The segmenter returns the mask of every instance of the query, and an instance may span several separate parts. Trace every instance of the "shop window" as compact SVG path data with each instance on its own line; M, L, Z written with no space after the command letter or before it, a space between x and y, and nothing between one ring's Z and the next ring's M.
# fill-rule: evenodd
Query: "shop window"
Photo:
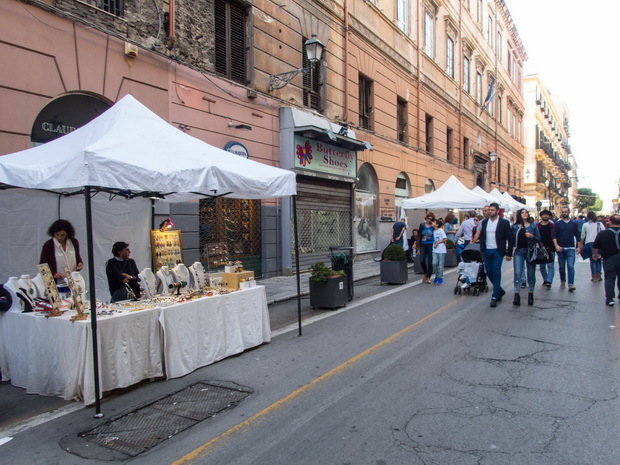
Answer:
M424 193L427 194L435 191L435 186L434 182L430 179L428 179L425 184L424 189Z
M200 199L199 217L200 225L199 239L200 243L200 259L206 269L212 271L223 268L226 260L241 260L245 270L254 271L256 277L262 276L261 256L261 200L229 199L230 198Z
M407 103L404 99L398 98L397 101L397 136L399 142L407 142Z
M307 73L303 75L303 103L305 107L313 109L320 112L322 111L320 92L321 81L320 80L320 71L321 69L320 62L311 63L307 57L305 42L309 39L306 37L302 37L302 67L309 70Z
M360 118L359 126L364 129L373 130L372 117L372 81L366 77L360 74L359 77L359 120Z
M246 84L246 8L238 3L230 0L215 0L215 65L216 73L222 76L242 84Z
M354 230L356 249L357 253L373 251L377 250L377 210L378 206L377 197L377 179L375 171L370 164L366 163L358 169L358 179L355 194L355 209Z

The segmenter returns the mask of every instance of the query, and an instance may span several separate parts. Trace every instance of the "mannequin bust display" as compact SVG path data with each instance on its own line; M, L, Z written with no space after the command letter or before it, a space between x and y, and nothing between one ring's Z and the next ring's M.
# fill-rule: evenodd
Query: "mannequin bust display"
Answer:
M4 287L11 295L12 301L12 305L9 311L16 312L21 312L23 309L23 302L17 297L17 293L19 289L18 278L16 277L10 277L4 285Z
M38 297L44 299L46 298L45 284L42 277L40 273L38 273L31 281L35 288L36 288L36 292Z
M26 290L27 295L32 299L39 297L37 288L32 281L29 275L21 275L18 281L19 287Z
M147 267L142 270L140 274L143 280L140 283L146 297L154 297L157 293L157 279L155 275L150 268Z
M199 262L196 262L189 268L191 273L194 280L194 289L201 289L206 285L205 278L205 273L203 265Z
M180 288L180 292L184 292L190 289L190 273L187 267L183 264L177 264L173 269L173 273L176 279L175 283L176 282L185 282L186 284Z
M158 288L159 293L166 295L170 293L169 285L174 284L174 277L167 266L163 266L157 271L156 275L159 280L160 284Z

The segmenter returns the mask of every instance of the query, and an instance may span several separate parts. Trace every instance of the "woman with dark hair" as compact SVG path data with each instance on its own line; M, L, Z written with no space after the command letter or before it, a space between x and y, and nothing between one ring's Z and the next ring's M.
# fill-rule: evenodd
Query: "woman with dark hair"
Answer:
M434 238L434 233L435 229L432 222L435 220L435 216L432 212L428 212L425 217L425 222L420 224L418 230L417 247L420 252L420 262L424 274L422 282L429 284L431 283L430 277L431 277L433 273L432 258Z
M527 279L529 288L528 297L528 305L533 305L534 299L534 292L536 280L535 274L536 264L530 264L526 259L528 248L533 244L541 242L541 238L538 228L526 209L521 209L517 212L515 224L511 227L515 237L515 250L513 255L514 271L514 285L515 293L513 303L514 306L520 306L520 293L522 276L524 267L527 266Z
M583 225L581 232L581 240L579 246L581 250L581 255L584 260L589 258L590 262L591 276L591 281L595 282L602 281L601 275L602 273L602 259L594 260L592 257L593 244L597 234L605 229L602 223L598 221L596 214L592 211L589 211L587 215L588 222Z
M444 224L444 230L448 239L452 241L454 244L455 240L455 234L456 232L454 224L455 217L453 213L451 212L445 217Z
M64 267L67 266L71 272L76 271L81 271L83 268L83 261L80 255L79 244L75 236L75 229L69 221L62 219L58 219L49 226L47 233L52 238L45 242L42 248L39 264L47 263L54 278L59 279L65 278Z

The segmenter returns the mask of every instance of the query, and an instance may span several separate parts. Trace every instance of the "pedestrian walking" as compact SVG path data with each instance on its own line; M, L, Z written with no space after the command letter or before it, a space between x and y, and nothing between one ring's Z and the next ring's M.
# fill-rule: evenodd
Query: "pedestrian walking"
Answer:
M591 281L595 282L602 281L602 259L594 259L592 255L593 247L593 243L598 233L605 229L602 223L598 221L598 218L593 211L589 211L587 215L588 222L584 224L581 230L581 239L580 243L581 251L581 255L584 260L589 259L590 263L591 277Z
M467 246L471 241L473 236L472 231L476 225L476 212L473 210L465 214L469 217L462 222L455 235L455 241L457 241L457 252L459 261L461 261L460 255L465 246Z
M446 234L447 238L453 242L455 242L455 232L456 232L454 224L455 218L454 214L451 211L445 218L444 222L444 226L443 228Z
M432 212L428 212L425 218L425 222L421 223L418 230L418 247L420 254L420 262L424 275L422 282L429 284L431 283L431 277L433 272L432 259L434 236L433 220L435 220L435 216Z
M508 261L512 260L512 256L514 245L514 235L511 230L511 226L509 221L498 216L500 208L497 203L491 203L488 207L489 217L484 219L481 223L474 239L479 241L484 256L486 272L493 285L493 292L490 307L496 307L498 302L501 301L506 292L501 286L501 269L504 258Z
M554 223L551 219L551 212L548 210L542 210L540 213L540 219L536 224L540 234L542 246L546 248L551 260L549 263L544 264L540 264L540 272L543 279L543 285L546 289L550 289L554 278L555 268L555 256L556 254L555 247L552 236L554 225Z
M602 257L603 263L606 305L610 306L614 305L615 286L617 286L618 294L618 299L620 299L620 243L619 239L620 229L620 215L616 214L610 217L610 227L600 232L596 237L593 244L593 257L597 258Z
M434 284L443 285L443 278L445 259L447 252L446 246L447 236L444 229L442 229L443 223L439 220L434 220L432 224L435 230L434 233L434 237L432 257L432 266L435 273L435 278L433 282Z
M560 288L564 289L566 287L567 271L568 269L568 290L573 293L576 289L574 282L575 273L574 267L576 256L580 251L579 243L580 239L579 227L575 220L570 219L570 212L568 207L565 206L561 208L561 214L559 219L554 225L552 236L556 252L557 251L559 272L561 281Z
M528 262L528 251L530 247L541 242L541 238L538 228L526 209L521 209L517 212L516 221L512 228L515 240L515 248L513 256L514 276L514 295L513 306L520 306L520 291L523 279L524 268L527 270L527 285L529 286L528 299L528 305L533 305L536 280L535 274L536 270L536 265Z
M392 228L392 238L391 242L395 244L399 245L404 248L404 237L406 233L406 218L402 217L399 221L394 224Z

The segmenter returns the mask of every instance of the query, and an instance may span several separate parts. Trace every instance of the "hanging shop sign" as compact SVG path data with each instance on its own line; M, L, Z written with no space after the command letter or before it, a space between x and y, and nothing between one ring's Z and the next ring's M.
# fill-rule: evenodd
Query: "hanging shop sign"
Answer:
M249 159L249 151L245 146L238 142L234 141L230 141L224 146L224 150L244 158Z
M295 134L295 168L356 179L357 163L357 152L353 150L349 150L341 147L301 136Z

